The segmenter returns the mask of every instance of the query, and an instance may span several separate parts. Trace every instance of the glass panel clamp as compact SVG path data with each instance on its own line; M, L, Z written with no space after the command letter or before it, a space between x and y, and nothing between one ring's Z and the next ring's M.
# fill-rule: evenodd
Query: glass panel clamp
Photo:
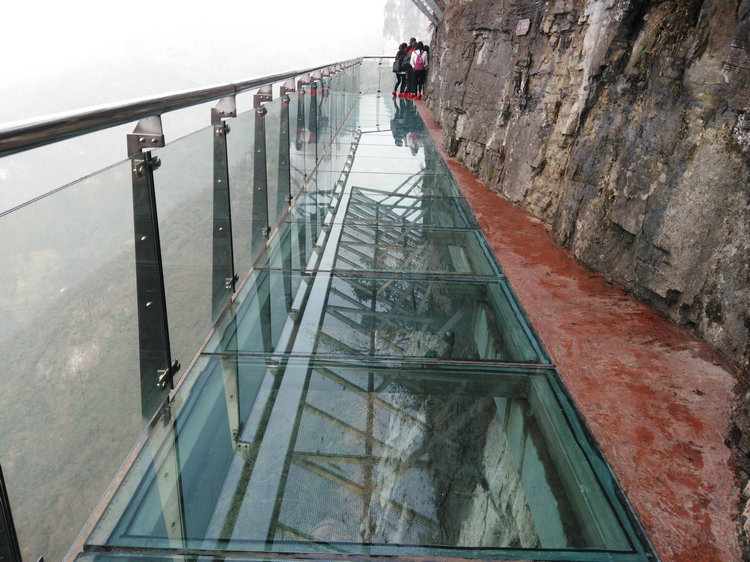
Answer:
M157 371L158 375L158 379L157 386L162 390L166 388L173 389L174 387L173 380L174 382L174 375L179 371L181 366L179 362L176 359L169 368Z

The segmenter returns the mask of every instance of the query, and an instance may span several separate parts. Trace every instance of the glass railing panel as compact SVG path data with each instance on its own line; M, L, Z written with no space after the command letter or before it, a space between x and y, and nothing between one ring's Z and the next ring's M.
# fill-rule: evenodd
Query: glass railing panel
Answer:
M191 361L214 321L212 308L213 292L213 276L212 247L214 233L213 214L213 191L214 187L213 164L213 129L208 127L155 151L162 163L154 177L159 222L170 341L173 359L186 366ZM227 289L226 298L228 303L230 293Z
M87 544L91 547L117 548L123 555L130 548L184 549L195 555L223 550L252 552L541 559L548 560L633 560L644 555L631 521L619 506L614 483L601 457L591 447L566 398L555 391L553 372L505 368L478 369L468 375L464 369L423 365L403 366L299 360L277 363L237 356L202 358L195 378L143 447Z
M313 131L314 130L316 142L316 159L319 163L323 156L323 152L330 142L330 114L328 101L329 97L325 84L323 80L319 80L314 83L315 91L315 108L314 113L316 120Z
M498 276L500 271L480 231L473 230L433 229L422 227L403 226L391 220L380 224L378 220L379 209L375 208L375 225L344 225L337 248L335 270L367 271L397 273L423 273L456 275L460 274Z
M281 222L288 209L289 203L289 189L287 185L289 150L288 144L281 145L282 134L281 130L282 122L282 100L280 98L262 105L268 111L264 118L266 127L266 149L269 225L273 228ZM285 139L288 135L288 121L285 125L287 129L284 135Z
M345 79L343 71L337 73L333 76L332 83L332 105L334 109L333 111L335 116L334 125L335 130L340 129L343 125L347 110L345 101L344 82Z
M381 86L383 67L383 61L379 58L368 58L363 60L362 64L360 67L360 83L359 92L362 94L377 94Z
M334 105L335 99L332 92L333 77L329 76L323 80L323 84L325 111L328 117L328 121L326 129L326 145L331 144L335 132L338 127L337 118Z
M305 87L299 91L290 93L291 101L289 109L290 113L290 141L291 145L290 152L290 157L292 196L296 196L304 184L307 175L314 166L315 162L315 156L314 145L309 144L309 133L307 125L310 95L308 89Z
M142 384L140 376L131 176L130 162L123 162L0 218L0 312L0 363L3 367L0 386L0 459L10 496L11 507L24 559L61 560L88 518L144 426L165 397L156 387L156 372Z
M240 276L247 272L262 249L264 241L253 224L253 194L255 146L255 111L249 111L227 121L232 130L227 136L227 155L229 168L230 195L232 218L233 249L235 269Z
M393 71L393 63L395 56L381 58L379 62L380 78L380 88L381 94L385 97L390 98L395 82L395 74Z

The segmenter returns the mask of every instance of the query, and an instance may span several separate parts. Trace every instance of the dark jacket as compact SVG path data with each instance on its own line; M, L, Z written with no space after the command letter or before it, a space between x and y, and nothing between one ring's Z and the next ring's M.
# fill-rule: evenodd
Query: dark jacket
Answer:
M404 63L404 59L406 56L406 51L399 51L396 55L393 66L393 72L401 73L405 73Z

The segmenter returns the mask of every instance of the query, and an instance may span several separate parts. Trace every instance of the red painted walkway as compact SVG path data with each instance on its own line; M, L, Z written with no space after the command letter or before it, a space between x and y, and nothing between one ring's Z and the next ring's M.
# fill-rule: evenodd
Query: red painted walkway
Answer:
M602 276L577 263L568 252L556 245L548 227L485 186L454 159L442 153L517 294L614 471L662 560L732 561L741 559L733 520L737 496L729 452L724 443L733 401L735 379L731 366L722 365L711 349L688 332L657 315L652 309L612 285ZM417 107L437 145L442 148L442 131L434 122L432 113L420 102Z

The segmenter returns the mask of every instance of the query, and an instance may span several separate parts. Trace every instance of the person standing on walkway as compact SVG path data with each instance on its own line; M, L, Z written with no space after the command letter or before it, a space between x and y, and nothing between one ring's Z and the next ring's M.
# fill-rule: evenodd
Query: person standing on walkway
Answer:
M406 68L407 86L407 93L406 97L409 99L413 99L416 92L415 76L413 68L411 64L411 56L417 44L416 39L412 37L410 40L405 59L404 59Z
M392 94L395 98L399 93L401 98L405 94L407 83L406 71L405 68L404 61L407 51L407 43L402 43L399 47L399 49L395 57L393 67L393 71L396 75L396 82Z
M414 99L423 99L423 89L428 66L428 55L424 48L423 42L419 42L410 57L410 63L414 72L414 76L415 86L412 92Z

